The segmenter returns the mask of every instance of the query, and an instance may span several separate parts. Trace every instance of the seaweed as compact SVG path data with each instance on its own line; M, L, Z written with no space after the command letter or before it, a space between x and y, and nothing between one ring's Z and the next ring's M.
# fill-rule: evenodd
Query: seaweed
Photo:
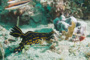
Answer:
M4 49L0 41L0 49L1 51L0 58L3 58L3 60L4 60L4 54L5 54Z

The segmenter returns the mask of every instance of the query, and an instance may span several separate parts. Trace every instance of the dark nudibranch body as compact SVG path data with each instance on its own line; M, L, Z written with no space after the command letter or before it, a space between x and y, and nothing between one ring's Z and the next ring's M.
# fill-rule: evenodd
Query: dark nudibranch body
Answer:
M22 39L21 44L20 42L19 47L18 47L13 51L16 52L18 51L19 52L24 48L24 44L25 45L38 44L39 42L38 41L42 39L49 40L52 38L52 34L55 33L53 31L49 33L41 33L29 31L24 34L19 27L15 26L14 29L13 27L10 33L10 35L11 35L15 37L21 37Z

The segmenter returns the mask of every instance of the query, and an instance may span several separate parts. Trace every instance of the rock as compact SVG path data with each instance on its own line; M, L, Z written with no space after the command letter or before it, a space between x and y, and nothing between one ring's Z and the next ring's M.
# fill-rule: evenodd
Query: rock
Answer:
M3 27L0 25L0 29L1 31Z
M46 51L49 53L51 53L51 51L49 50Z
M59 50L57 52L58 54L62 54L60 53L63 51Z
M88 47L90 47L90 43L88 43Z
M54 37L55 41L58 41L58 39L56 35L54 33Z
M6 31L6 29L4 28L1 30Z
M41 40L39 40L40 45L43 45L44 42L43 39Z
M17 40L12 39L8 39L9 42L15 42Z
M85 52L86 56L90 56L90 52Z
M69 50L70 53L74 53L75 55L75 50L71 48Z
M86 36L89 37L90 37L90 33L89 35Z
M64 58L60 58L60 60L64 60Z
M55 47L55 46L52 45L50 48L51 50L56 48Z
M4 56L5 52L1 43L0 44L0 58L3 58L4 60Z
M0 49L0 58L2 58L2 53Z
M60 57L62 58L56 59L59 60L64 60L64 58Z
M2 33L2 36L6 36L6 34L4 33Z
M30 45L24 45L24 49L27 50L30 48Z
M25 53L25 49L22 49L22 53Z
M90 60L90 57L87 59Z
M50 39L50 43L51 43L55 40L52 39Z
M51 50L55 50L56 49L55 46L57 44L53 43L50 47Z
M6 41L5 39L4 44L9 44L10 43L7 39Z

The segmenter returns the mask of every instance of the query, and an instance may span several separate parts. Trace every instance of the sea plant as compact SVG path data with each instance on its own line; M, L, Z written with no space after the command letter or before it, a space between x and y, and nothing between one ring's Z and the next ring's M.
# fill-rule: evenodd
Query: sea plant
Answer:
M0 47L2 55L3 60L4 60L4 56L5 54L4 49L0 41Z

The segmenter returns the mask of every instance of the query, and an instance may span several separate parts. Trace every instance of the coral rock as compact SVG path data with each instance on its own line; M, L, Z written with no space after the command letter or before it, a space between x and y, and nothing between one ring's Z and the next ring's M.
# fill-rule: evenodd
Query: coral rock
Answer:
M86 56L90 56L90 52L86 52Z
M7 40L4 41L5 44L9 44L9 41Z
M90 57L87 59L90 60Z
M51 45L50 49L53 50L55 50L55 46L53 45Z
M88 43L88 47L90 47L90 43Z
M58 50L57 53L60 54L61 54L61 50Z
M2 58L2 53L0 49L0 58Z
M43 45L44 41L43 40L39 40L40 45Z

